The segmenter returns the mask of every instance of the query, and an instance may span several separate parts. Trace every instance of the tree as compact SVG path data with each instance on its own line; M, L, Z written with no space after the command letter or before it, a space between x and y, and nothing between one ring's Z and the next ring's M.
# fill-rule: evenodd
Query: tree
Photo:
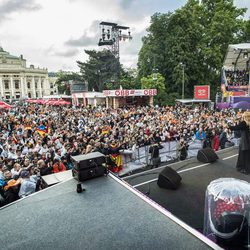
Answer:
M141 87L144 89L157 89L156 103L162 104L163 98L163 96L165 92L165 80L163 76L159 73L155 74L157 75L152 74L146 77L142 77L141 80Z
M140 81L138 79L138 74L137 69L123 69L123 68L121 69L120 84L123 88L124 89L137 89L141 87Z
M85 53L89 55L89 60L86 62L77 61L79 67L84 79L88 82L89 90L93 89L97 91L101 91L104 89L113 88L117 88L119 85L119 79L121 70L121 66L117 58L115 58L113 54L108 50L99 51L91 50L85 50Z
M194 85L201 84L209 84L213 91L220 82L220 71L227 48L230 43L237 43L249 38L249 21L242 20L246 9L238 8L234 6L233 0L188 0L186 5L172 13L155 13L151 18L151 23L148 29L148 35L143 38L143 45L139 53L138 67L139 71L139 77L144 77L151 73L154 67L165 77L166 97L173 93L177 96L181 94L182 79L182 68L180 63L184 64L185 96L189 97L193 97L193 91ZM152 65L152 60L147 60L153 57L155 62Z
M83 76L77 73L72 72L68 73L63 71L59 71L56 76L57 76L56 84L58 85L58 90L60 94L66 93L64 94L70 95L70 81L84 81Z

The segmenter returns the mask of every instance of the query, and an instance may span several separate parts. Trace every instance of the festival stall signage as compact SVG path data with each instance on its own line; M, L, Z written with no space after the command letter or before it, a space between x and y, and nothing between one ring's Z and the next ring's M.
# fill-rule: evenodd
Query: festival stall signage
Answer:
M103 91L103 95L107 97L118 97L135 96L153 96L157 95L157 89L146 89L128 90L124 90L118 89L120 90L105 90Z
M208 85L198 85L200 86L196 85L198 86L194 86L194 99L203 100L209 100L210 98L210 86Z

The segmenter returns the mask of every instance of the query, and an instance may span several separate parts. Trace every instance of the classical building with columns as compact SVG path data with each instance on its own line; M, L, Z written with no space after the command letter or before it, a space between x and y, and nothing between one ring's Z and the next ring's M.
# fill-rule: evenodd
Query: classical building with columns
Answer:
M19 57L11 55L9 52L4 51L2 47L0 47L0 99L8 100L28 98L40 98L46 95L56 94L55 85L49 79L47 69L35 68L34 65L26 66L26 61L22 55Z

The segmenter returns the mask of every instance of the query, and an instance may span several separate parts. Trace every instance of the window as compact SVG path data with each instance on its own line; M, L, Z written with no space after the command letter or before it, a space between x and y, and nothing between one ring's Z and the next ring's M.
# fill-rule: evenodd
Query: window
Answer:
M30 89L31 87L30 82L27 82L27 88Z
M5 89L9 89L9 80L4 80L4 83Z
M28 93L28 97L31 98L31 93Z
M19 80L14 80L15 89L19 89Z
M54 87L53 83L50 83L50 88L53 88Z
M37 82L35 82L35 87L37 90Z

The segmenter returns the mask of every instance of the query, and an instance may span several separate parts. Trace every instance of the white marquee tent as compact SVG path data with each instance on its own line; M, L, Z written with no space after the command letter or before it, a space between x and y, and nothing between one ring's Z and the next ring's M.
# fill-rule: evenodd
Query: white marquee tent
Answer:
M239 44L232 44L228 46L228 49L224 60L223 67L226 69L237 69L241 70L245 69L250 57L250 43L243 43Z

